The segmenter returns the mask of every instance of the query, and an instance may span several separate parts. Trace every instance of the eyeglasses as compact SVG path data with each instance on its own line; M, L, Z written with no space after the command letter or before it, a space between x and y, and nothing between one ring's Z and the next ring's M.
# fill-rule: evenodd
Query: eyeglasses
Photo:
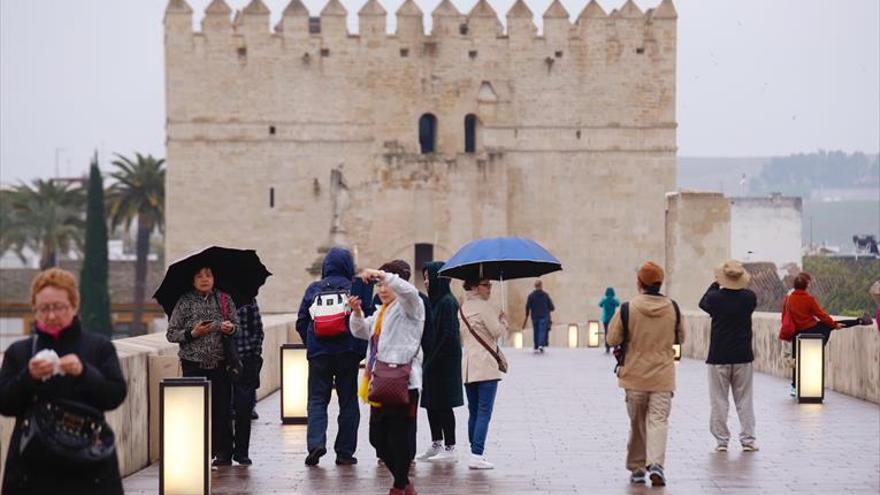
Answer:
M58 303L54 304L49 304L41 306L35 308L35 312L40 315L45 316L51 313L58 314L66 314L71 308L71 306L67 304Z

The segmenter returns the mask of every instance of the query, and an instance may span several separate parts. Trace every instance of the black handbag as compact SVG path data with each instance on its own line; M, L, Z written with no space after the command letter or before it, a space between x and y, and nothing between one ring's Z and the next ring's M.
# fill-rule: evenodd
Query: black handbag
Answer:
M221 338L223 348L226 370L231 380L237 381L242 376L243 364L237 349L233 336L229 335L222 335ZM218 299L218 304L221 310L223 320L229 320L228 308L226 302L228 296L224 293L220 291Z
M70 470L81 470L101 464L115 455L115 435L101 411L80 402L63 399L55 399L36 403L32 406L20 424L21 435L19 445L19 453L21 457L37 464L47 464L57 469ZM37 339L33 336L32 355L36 353Z
M96 466L106 461L115 455L115 435L99 410L75 401L57 399L35 404L21 423L21 435L19 451L21 457L36 464L48 464L58 469L75 470Z

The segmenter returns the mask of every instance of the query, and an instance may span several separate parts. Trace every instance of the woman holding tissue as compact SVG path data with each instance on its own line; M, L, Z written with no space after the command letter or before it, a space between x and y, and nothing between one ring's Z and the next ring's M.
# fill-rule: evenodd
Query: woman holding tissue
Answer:
M2 488L4 494L58 493L75 494L123 494L116 452L104 460L85 464L69 465L53 463L51 458L33 455L32 441L22 447L23 434L28 430L28 419L34 410L43 405L65 401L94 408L99 416L119 406L126 397L126 386L114 345L102 337L84 330L77 316L79 293L75 276L68 271L52 268L38 274L32 282L31 300L35 316L35 324L30 337L14 343L6 350L0 372L0 414L16 417L15 427L11 436Z

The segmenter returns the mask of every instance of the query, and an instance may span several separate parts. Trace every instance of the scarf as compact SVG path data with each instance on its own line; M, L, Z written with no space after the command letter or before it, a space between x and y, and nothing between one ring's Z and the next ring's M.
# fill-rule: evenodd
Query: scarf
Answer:
M394 302L383 305L376 316L373 333L370 338L370 349L362 380L358 390L358 396L363 402L368 404L372 407L381 407L380 403L369 401L368 397L369 393L369 387L373 368L376 363L379 340L381 334L384 317L386 311Z
M69 326L63 327L55 327L57 326L48 327L38 322L35 322L35 326L36 330L40 333L48 336L57 341L60 337L61 333L68 329L72 327L77 323L75 317Z

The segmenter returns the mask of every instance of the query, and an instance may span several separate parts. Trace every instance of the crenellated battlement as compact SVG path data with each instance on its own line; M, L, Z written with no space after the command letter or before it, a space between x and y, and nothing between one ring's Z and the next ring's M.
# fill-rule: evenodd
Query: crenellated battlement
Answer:
M618 27L622 27L643 38L649 38L652 27L658 23L675 23L678 17L672 0L661 0L657 7L642 11L633 0L628 0L619 8L608 13L594 0L590 0L574 19L559 0L554 0L543 14L543 35L538 37L532 11L524 0L517 0L506 14L506 30L497 13L487 0L479 0L469 12L463 13L449 0L444 0L431 12L432 28L429 33L424 30L423 13L413 0L406 0L394 14L396 18L396 31L388 34L386 28L389 14L378 0L369 0L359 9L356 33L349 32L346 20L348 13L339 0L328 0L318 16L312 16L301 0L292 0L283 11L281 20L270 30L270 11L261 0L251 0L243 9L234 12L224 0L214 0L206 7L201 23L201 31L192 34L224 33L257 36L276 36L293 39L314 38L366 38L374 40L423 38L432 40L447 39L486 41L515 38L528 39L586 40L593 37L587 31L595 31L609 39L618 37ZM191 32L193 10L185 0L169 0L165 15L166 34ZM642 29L632 30L638 24Z

